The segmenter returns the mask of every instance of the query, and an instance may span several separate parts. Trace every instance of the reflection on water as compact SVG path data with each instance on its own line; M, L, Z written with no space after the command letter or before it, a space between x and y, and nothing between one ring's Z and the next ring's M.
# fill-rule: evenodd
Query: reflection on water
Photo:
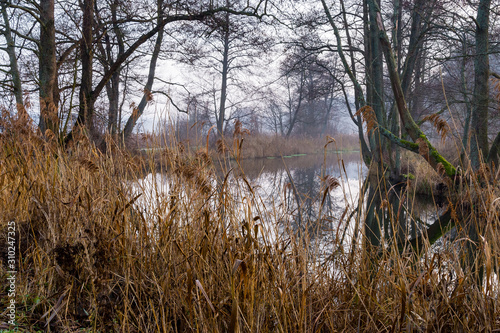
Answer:
M325 156L321 154L287 158L241 160L240 162L224 160L218 163L211 184L214 191L206 203L219 211L220 223L226 227L242 228L246 223L259 225L262 231L259 236L267 243L289 235L307 233L308 239L314 242L323 254L331 253L335 250L329 245L338 243L345 248L350 247L356 231L355 224L362 217L348 219L358 207L362 208L366 203L366 198L360 203L360 191L367 172L358 153L341 153ZM167 216L172 200L170 191L176 183L170 184L171 176L152 173L136 184L142 196L139 200L147 213L157 216ZM417 225L433 220L438 215L434 203L430 203L430 209L422 207L422 202L414 199L403 198L403 204L410 209L419 212L419 220L411 221L412 217L403 213L401 223L415 232ZM193 194L188 186L174 190L176 202L193 200ZM188 224L190 217L188 213L185 218ZM225 211L232 212L225 215Z
M242 160L240 170L255 187L266 203L277 202L282 198L287 207L297 209L297 215L310 220L318 218L319 209L317 205L325 192L327 184L323 180L327 176L334 177L339 180L339 186L326 191L323 214L337 215L345 207L346 201L351 202L356 201L359 193L359 183L363 176L363 170L360 160L359 153L351 153L347 154L337 154L325 157L321 155L315 155L278 159Z
M353 239L353 234L361 229L355 229L355 219L348 218L358 207L365 217L367 196L360 196L360 191L367 172L358 153L329 154L326 158L322 155L312 155L289 158L242 160L239 164L233 161L232 183L237 190L245 187L238 183L243 179L247 180L252 193L238 191L232 194L235 200L243 203L246 197L258 197L270 216L266 221L276 221L279 225L274 229L273 236L289 227L296 234L307 232L308 238L319 246L321 252L326 253L333 250L328 244L341 244L345 248L349 248ZM426 223L433 221L443 212L432 199L427 201L417 196L403 195L396 186L390 193L390 201L394 204L393 211L398 212L398 221L401 237L408 235L415 237L418 229L422 228ZM388 237L392 237L393 231L385 227L380 231ZM418 211L418 216L409 213ZM374 203L378 208L382 203ZM358 220L364 217L357 216Z
M238 164L234 160L231 166L233 168L231 180L233 187L240 190L232 193L232 198L242 203L249 197L257 198L264 210L259 213L270 217L263 220L278 224L275 228L268 226L273 237L277 237L276 233L291 228L293 232L300 233L307 232L310 239L314 240L320 238L324 240L331 237L337 237L339 221L358 206L359 193L366 171L362 164L359 153L339 153L326 156L320 154L287 158L243 160ZM251 191L241 191L243 179L248 183L247 187ZM220 178L224 178L224 172L220 171ZM351 238L346 237L346 246Z

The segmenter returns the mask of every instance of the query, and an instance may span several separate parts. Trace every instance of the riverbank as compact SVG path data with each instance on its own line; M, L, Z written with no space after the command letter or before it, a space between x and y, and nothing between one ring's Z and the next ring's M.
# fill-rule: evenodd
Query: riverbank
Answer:
M359 151L359 140L356 135L340 134L323 138L295 137L286 138L281 136L267 135L259 134L261 135L252 135L244 136L241 146L240 158L256 158L290 156L299 156L305 154L321 154L325 152L347 151L351 152L355 151Z
M292 136L288 138L277 135L259 133L257 134L242 134L235 136L227 136L223 144L220 140L216 141L211 138L207 147L207 140L197 136L190 139L186 139L178 141L175 138L162 136L148 136L147 139L138 140L132 140L130 147L136 150L144 152L150 152L155 151L160 153L164 150L168 150L174 147L181 151L190 151L194 152L203 150L213 156L219 155L222 153L227 154L229 157L245 159L299 156L310 154L323 154L325 150L329 153L336 152L355 152L359 151L359 140L356 134L341 134L319 138L315 138L303 136Z

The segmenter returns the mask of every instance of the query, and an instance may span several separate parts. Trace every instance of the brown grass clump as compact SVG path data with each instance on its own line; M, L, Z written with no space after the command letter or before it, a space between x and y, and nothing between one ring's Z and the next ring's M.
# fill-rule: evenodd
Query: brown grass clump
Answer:
M0 139L0 189L1 305L5 310L8 300L6 291L8 273L6 247L7 223L14 220L17 230L16 329L21 332L306 332L394 332L453 331L470 332L499 330L498 281L491 272L498 274L498 212L486 217L492 233L481 245L485 250L488 285L481 290L459 265L460 259L452 242L435 253L419 257L410 252L399 253L395 246L384 247L381 253L373 253L358 244L342 244L338 238L327 240L331 252L326 258L316 255L325 244L316 246L306 232L296 233L291 226L291 217L278 213L277 207L265 207L248 182L242 179L229 187L230 172L217 178L204 152L194 155L180 152L180 147L171 147L169 158L160 154L150 154L150 159L139 159L119 150L103 155L86 140L75 143L70 152L36 135L4 130ZM154 172L145 177L141 170L154 169L147 166L169 166L162 174ZM337 179L326 177L325 191L338 186ZM305 221L306 231L315 228L320 221ZM498 208L498 199L484 203Z
M402 161L401 163L403 175L410 181L410 191L414 193L428 195L435 195L442 191L441 187L443 186L444 178L435 171L426 161L422 156L411 152L404 151L402 155Z

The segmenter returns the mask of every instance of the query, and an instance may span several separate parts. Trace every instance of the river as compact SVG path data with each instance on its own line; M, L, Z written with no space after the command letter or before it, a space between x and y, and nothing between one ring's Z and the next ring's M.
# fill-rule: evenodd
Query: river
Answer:
M224 195L231 207L227 206L226 210L231 211L233 215L224 214L224 225L228 226L241 225L249 221L253 226L258 225L261 231L259 236L263 241L271 243L279 237L288 237L292 234L301 235L306 234L310 244L315 244L316 251L325 254L333 251L331 244L345 248L350 247L354 234L356 218L348 219L361 202L363 207L366 203L365 197L360 198L360 193L367 171L358 152L338 152L325 155L321 154L252 159L244 159L238 162L230 159L224 159L214 162L216 177L211 180L214 191L212 198L218 197L221 201L220 191L221 185L226 178ZM168 207L164 205L167 200L171 186L168 175L156 173L148 175L139 182L137 190L142 193L140 204L151 217L168 214ZM406 207L413 207L418 214L421 221L431 221L440 213L431 202L427 202L418 197L404 198ZM191 200L190 193L181 195L186 200ZM212 200L210 204L217 206L217 200Z

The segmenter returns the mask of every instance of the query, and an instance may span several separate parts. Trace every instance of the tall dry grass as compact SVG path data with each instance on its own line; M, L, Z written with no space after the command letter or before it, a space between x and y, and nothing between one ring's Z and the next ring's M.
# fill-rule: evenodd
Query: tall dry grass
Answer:
M278 214L275 207L265 207L249 183L240 178L229 187L230 169L219 179L214 170L213 163L202 150L198 153L183 152L173 144L165 154L138 157L116 147L103 154L83 137L69 149L62 149L52 138L45 138L11 124L4 124L1 139L0 201L2 261L0 274L2 309L6 308L6 261L5 240L7 221L15 221L18 229L17 329L22 332L410 332L490 332L500 330L500 310L498 300L498 264L498 195L492 188L488 203L493 209L484 218L491 231L484 245L489 282L481 288L460 264L461 258L456 246L461 240L450 241L431 251L427 241L423 257L407 249L401 255L396 245L383 247L382 252L373 253L359 244L340 244L341 236L328 241L333 253L326 257L317 257L317 250L307 232L297 234L290 225L292 218ZM338 218L337 236L350 224L350 231L356 220L346 221L353 209L349 208ZM150 183L145 185L145 170L151 170ZM313 228L322 221L305 221ZM244 193L245 200L239 200L235 193Z
M427 163L423 157L412 152L404 151L401 158L401 171L404 176L409 182L408 189L413 193L421 195L427 195L431 196L443 191L439 188L443 186L443 178Z

